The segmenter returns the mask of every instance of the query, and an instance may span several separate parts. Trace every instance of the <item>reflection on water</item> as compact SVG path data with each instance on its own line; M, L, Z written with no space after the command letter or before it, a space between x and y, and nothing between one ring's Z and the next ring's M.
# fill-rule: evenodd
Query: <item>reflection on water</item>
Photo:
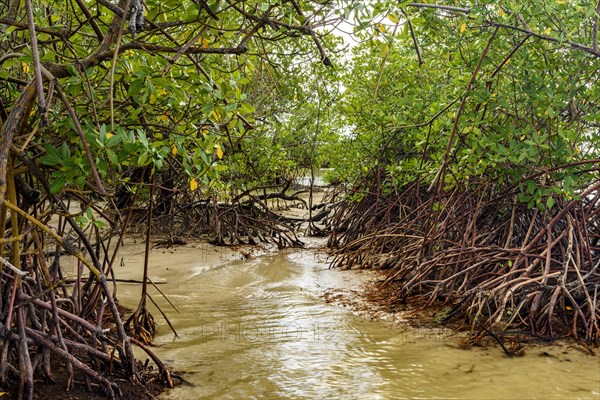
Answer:
M182 386L165 393L161 398L172 399L417 399L600 399L600 358L584 355L577 350L558 347L530 350L525 357L508 359L497 348L461 350L450 345L457 341L442 331L430 330L401 330L359 318L342 307L324 303L319 294L323 287L344 287L348 272L331 270L308 249L222 264L203 260L191 250L186 258L178 259L168 254L153 254L151 275L168 281L161 288L179 308L180 313L170 312L169 317L180 335L176 340L163 323L155 342L160 345L156 353L177 371L183 371L194 387ZM135 304L138 288L133 285L120 285L119 292L120 301ZM550 353L548 357L541 357L543 351Z

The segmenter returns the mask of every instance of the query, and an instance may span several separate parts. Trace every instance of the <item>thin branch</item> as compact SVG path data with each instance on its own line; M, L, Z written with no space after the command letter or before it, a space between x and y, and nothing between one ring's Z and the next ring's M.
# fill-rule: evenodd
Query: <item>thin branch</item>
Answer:
M471 89L475 81L477 75L485 57L486 56L500 27L496 27L486 45L486 46L481 55L478 63L472 74L469 84L468 84L455 118L448 142L443 162L429 189L430 191L439 183L438 190L443 187L444 176L448 163L449 156L452 149L454 138L458 129L458 125L462 111L466 103L468 97L468 93Z
M305 35L311 36L321 56L321 60L325 66L331 66L332 64L326 53L315 32L310 26L303 26L284 23L270 19L265 20L270 26L280 28L278 27L282 27L287 29L293 31L299 32ZM236 4L231 4L232 8L236 10L246 18L255 22L261 22L264 18L264 16L258 17L245 11L246 10L239 8ZM297 10L300 9L296 4ZM302 16L304 14L298 14Z
M419 3L409 3L406 5L410 7L425 8L431 8L449 11L459 12L468 14L471 12L471 8L465 8L450 6L433 4Z
M94 159L93 158L91 152L80 123L75 113L68 100L58 85L55 85L58 94L66 108L73 121L75 127L80 139L88 160L96 186L100 195L106 195L106 192L104 188L96 168Z
M583 51L593 55L596 57L600 57L600 50L590 47L584 45L570 40L565 40L561 41L553 37L546 35L540 34L528 29L506 24L501 23L491 20L486 22L491 26L500 27L513 30L519 31L535 37L540 39L559 44L566 43L574 49Z
M321 56L321 60L325 66L332 66L331 62L326 53L323 47L314 30L311 29L309 34L313 40ZM306 22L307 20L304 14L296 1L297 0L290 0L299 16L303 17Z
M593 39L593 48L597 53L599 50L598 44L599 34L599 26L600 4L600 0L599 0L596 6L596 12L594 18Z
M91 26L95 33L98 38L99 41L102 42L104 38L104 36L93 16L91 14L87 7L83 1L84 0L75 0L81 10L86 17Z
M38 110L42 117L42 124L47 126L47 117L46 102L44 97L44 93L41 69L35 27L31 0L25 0L25 4L29 28L31 49L33 58L34 69L36 84L36 89L38 96L38 102L39 110Z
M25 54L23 53L9 53L2 55L0 58L0 66L7 60L13 58L17 58L25 56Z
M410 19L406 14L406 13L403 8L401 10L405 17L407 21L411 35L415 48L416 53L419 61L419 63L421 66L424 62L422 58L420 50L416 36L414 30L412 23Z
M16 267L14 265L4 258L0 256L0 263L12 270L14 273L20 276L24 276L28 275L28 272L24 271L22 271ZM19 237L20 240L23 237Z
M532 35L526 35L526 37L514 47L501 63L490 76L488 80L489 81L493 80L493 79L499 72L502 68L512 57L516 52L531 36Z
M111 130L114 131L114 77L116 65L117 57L119 53L119 49L122 36L124 28L124 22L121 22L119 26L114 52L112 58L110 74L109 87L109 94L110 116ZM130 4L130 0L127 0L125 8L126 11L129 10ZM122 20L126 20L126 13L122 19Z
M71 35L70 31L63 29L55 29L48 27L44 27L34 26L34 31L43 33L64 39ZM2 24L16 27L20 30L29 30L30 26L26 23L25 23L7 18L0 18L0 24Z
M387 52L384 57L381 63L380 69L378 75L376 86L374 91L373 98L376 99L378 91L381 81L384 70L385 65L390 54L392 49L393 39L393 38L396 34L397 30L399 26L399 22L397 22L394 27L394 29L390 38L388 51Z

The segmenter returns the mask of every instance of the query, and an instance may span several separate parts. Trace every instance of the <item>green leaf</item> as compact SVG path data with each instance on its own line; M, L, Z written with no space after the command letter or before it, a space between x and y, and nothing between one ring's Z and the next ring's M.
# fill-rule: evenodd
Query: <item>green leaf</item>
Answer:
M240 111L245 114L249 113L253 113L256 111L254 106L251 106L253 105L247 103L243 103L240 107Z
M210 102L207 102L202 108L202 112L205 116L209 116L210 114L214 108L214 103Z
M112 164L119 165L119 158L115 152L109 149L105 149L105 151L107 155L108 158Z
M138 133L138 139L141 144L146 148L148 148L149 144L148 140L145 133L143 131L139 130Z
M75 220L79 226L83 228L84 227L87 225L88 221L88 220L85 216L79 215L75 217Z
M51 194L58 194L62 189L65 186L66 180L63 176L59 176L61 177L57 177L51 182L50 186L50 190Z
M60 155L63 161L64 160L69 159L71 155L70 150L66 142L63 142L60 148Z
M128 89L128 96L133 97L140 93L144 85L145 79L143 78L138 78L131 83Z
M61 164L63 160L61 153L57 148L50 144L47 144L44 146L46 151L46 155L40 157L40 160L43 164L51 166Z
M101 229L105 226L105 222L101 220L94 220L93 222L94 226L98 229Z
M67 64L67 69L71 76L77 76L78 74L77 70L75 66L71 64Z
M145 166L149 164L149 156L147 152L143 152L138 158L137 163L138 166Z

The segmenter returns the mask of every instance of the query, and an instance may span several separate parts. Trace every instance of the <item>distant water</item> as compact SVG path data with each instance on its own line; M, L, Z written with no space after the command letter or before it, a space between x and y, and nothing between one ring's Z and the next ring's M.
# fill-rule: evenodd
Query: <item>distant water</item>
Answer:
M319 169L315 170L315 174L313 186L320 187L326 186L327 184L324 179L324 173L329 169ZM295 181L296 184L302 186L310 186L311 182L311 176L310 171L307 171L305 175L298 178Z

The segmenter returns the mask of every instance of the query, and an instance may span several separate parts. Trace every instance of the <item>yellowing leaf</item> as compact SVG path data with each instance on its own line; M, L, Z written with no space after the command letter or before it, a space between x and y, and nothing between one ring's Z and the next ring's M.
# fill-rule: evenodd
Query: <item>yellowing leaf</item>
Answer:
M212 113L215 118L216 121L219 122L220 122L220 118L219 114L215 111L214 112L214 109Z
M459 32L462 33L465 31L467 26L466 23L462 23L459 28Z
M224 153L220 145L216 145L216 153L218 158L221 159L223 158Z
M169 119L167 114L163 114L160 116L160 120L162 121L166 121L165 122L169 120L167 119Z
M398 18L391 14L388 14L387 16L390 21L392 21L392 22L397 24L399 22Z
M552 28L549 27L545 29L545 33L548 34L550 34L552 32Z
M565 309L569 311L573 310L573 308L569 306L564 307L567 308Z
M161 95L165 95L168 93L162 88L158 88L157 91L158 94Z
M174 144L172 147L172 152L171 150L172 155L177 155L177 148Z
M379 54L380 54L381 57L384 57L388 55L390 51L390 46L387 44L382 44L382 46Z
M498 14L501 16L506 16L506 14L503 9L500 8L498 11Z
M22 64L23 71L26 73L29 73L30 69L29 64L28 64L24 62L20 63Z
M566 4L567 2L567 0L557 0L555 1L559 4Z
M378 26L379 30L383 33L386 33L386 29L384 25L380 24L378 24Z
M196 179L192 179L190 182L190 189L191 191L195 191L198 187L198 183Z
M199 38L198 41L201 45L202 48L208 48L209 44L209 40L207 38L201 37L203 38Z
M106 138L107 140L114 136L112 133L108 132L106 134Z

